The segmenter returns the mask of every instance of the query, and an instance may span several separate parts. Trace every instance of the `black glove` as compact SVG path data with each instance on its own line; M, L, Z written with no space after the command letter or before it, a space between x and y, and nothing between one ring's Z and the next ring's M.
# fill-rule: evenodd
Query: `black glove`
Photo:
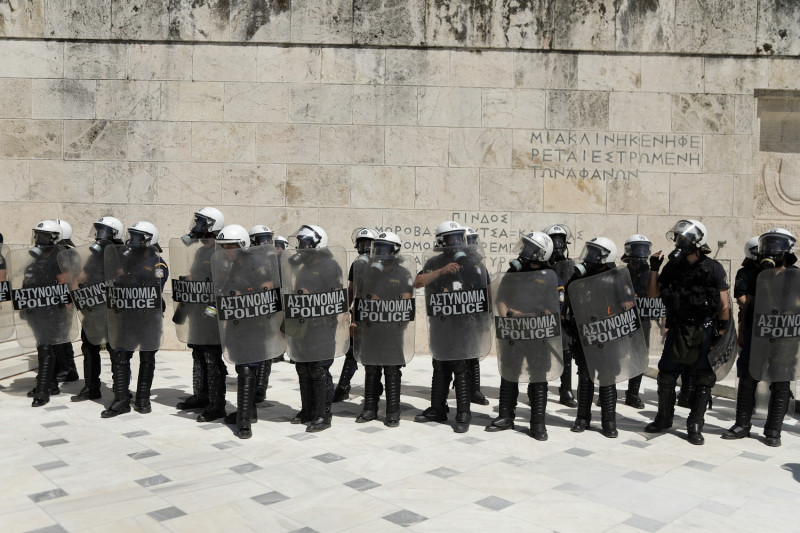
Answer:
M652 255L649 259L650 269L652 271L658 272L664 260L663 256Z

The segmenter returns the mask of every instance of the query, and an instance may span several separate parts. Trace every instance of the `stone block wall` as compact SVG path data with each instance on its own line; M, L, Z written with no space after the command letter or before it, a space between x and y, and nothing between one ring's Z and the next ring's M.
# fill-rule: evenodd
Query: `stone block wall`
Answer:
M33 224L43 218L65 218L75 227L75 241L86 242L92 220L110 213L128 224L144 218L158 225L163 243L186 232L192 211L207 204L220 207L229 223L265 223L286 235L302 223L317 223L329 231L332 243L351 248L350 232L359 225L395 230L417 258L433 243L433 227L451 218L476 228L483 239L490 271L502 270L520 233L564 222L576 232L573 255L593 236L607 235L620 246L630 233L648 234L658 250L669 246L663 235L679 217L701 218L708 227L716 257L735 271L745 239L775 223L800 231L797 91L800 87L800 10L794 2L654 0L536 1L360 0L102 1L0 0L0 229L8 243L27 244Z

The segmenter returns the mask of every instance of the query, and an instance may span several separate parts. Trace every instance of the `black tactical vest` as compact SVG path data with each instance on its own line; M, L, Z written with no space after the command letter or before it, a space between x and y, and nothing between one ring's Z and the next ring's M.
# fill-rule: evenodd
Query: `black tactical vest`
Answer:
M663 283L660 291L662 299L667 311L667 323L693 323L702 322L716 315L720 300L720 292L716 285L712 260L703 257L693 265L683 264L676 268L674 274L667 283Z

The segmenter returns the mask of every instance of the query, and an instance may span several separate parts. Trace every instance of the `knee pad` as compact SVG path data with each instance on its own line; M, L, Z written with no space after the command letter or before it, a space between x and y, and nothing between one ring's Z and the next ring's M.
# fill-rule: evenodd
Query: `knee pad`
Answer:
M325 368L321 366L317 365L311 365L310 370L310 378L316 380L325 378L327 373Z
M705 370L701 370L694 373L695 379L695 386L705 386L710 388L713 387L716 382L716 376L713 371Z

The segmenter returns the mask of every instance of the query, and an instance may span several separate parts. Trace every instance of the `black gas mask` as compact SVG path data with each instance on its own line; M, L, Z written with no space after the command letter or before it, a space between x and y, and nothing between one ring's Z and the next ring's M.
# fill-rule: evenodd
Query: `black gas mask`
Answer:
M559 261L563 260L567 258L568 251L566 241L566 236L562 234L555 234L550 236L553 242L553 251L551 256L551 260L555 261Z
M55 244L55 237L50 232L43 232L35 231L34 246L29 249L29 254L36 259L40 258L45 252L47 250L51 249Z
M188 233L181 237L181 239L186 245L190 244L193 239L212 238L215 236L211 233L211 229L215 223L215 220L201 215L195 215L193 226Z
M362 238L358 238L356 241L356 248L359 255L362 256L369 255L371 250L372 244L372 239Z
M676 235L675 240L675 247L672 252L668 255L668 261L673 262L680 262L684 260L696 250L696 248L692 240L683 235Z
M95 224L96 233L95 238L95 242L89 246L90 251L95 254L102 254L106 247L113 242L114 231L111 227L100 224Z
M578 277L594 274L602 270L606 264L606 259L609 255L609 251L600 246L587 243L581 256L575 266L575 272Z

